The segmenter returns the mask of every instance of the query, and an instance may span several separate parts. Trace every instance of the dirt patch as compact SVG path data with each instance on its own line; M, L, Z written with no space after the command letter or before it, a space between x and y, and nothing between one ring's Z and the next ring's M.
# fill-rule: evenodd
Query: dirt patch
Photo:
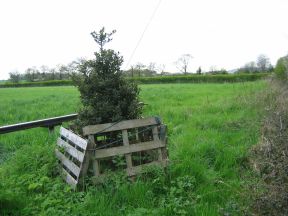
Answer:
M268 100L269 104L267 108L267 115L263 123L262 131L261 143L252 150L252 163L253 167L261 177L261 180L258 184L257 188L264 188L264 190L258 194L253 205L253 211L255 215L288 215L288 84L277 82L279 81L271 81L271 91Z

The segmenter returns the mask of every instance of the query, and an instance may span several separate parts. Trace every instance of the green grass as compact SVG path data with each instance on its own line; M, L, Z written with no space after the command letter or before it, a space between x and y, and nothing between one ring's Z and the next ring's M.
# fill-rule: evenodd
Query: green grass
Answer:
M8 134L0 135L0 177L0 214L43 215L194 215L217 215L225 213L233 215L242 215L249 205L251 193L247 187L257 180L248 168L247 163L250 148L258 142L261 122L264 112L263 100L258 96L264 93L268 85L263 81L228 84L186 84L142 85L141 100L148 104L144 111L144 116L161 116L164 123L168 125L170 166L165 176L160 170L156 170L147 176L143 176L133 183L128 182L121 175L117 175L101 186L87 186L84 191L73 192L58 176L56 162L53 151L55 146L56 135L49 136L47 129L40 128ZM9 124L72 113L78 110L79 105L79 94L74 87L47 87L35 88L0 89L0 125Z

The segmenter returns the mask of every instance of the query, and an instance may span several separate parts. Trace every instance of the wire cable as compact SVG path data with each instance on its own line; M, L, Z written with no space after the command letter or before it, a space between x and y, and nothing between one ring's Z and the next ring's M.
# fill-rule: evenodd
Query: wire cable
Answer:
M159 1L155 8L153 12L144 29L144 30L141 35L131 55L126 65L125 69L126 71L130 63L136 52L136 51L140 44L146 32L154 17L162 1L163 0L159 0Z
M118 139L120 140L116 140L114 141L109 143L102 146L99 146L98 148L92 149L88 149L93 151L97 150L102 149L117 143L121 141L123 141L123 139ZM151 126L150 126L140 131L138 131L138 135L140 133L142 133L151 129L156 126L158 125L153 125ZM128 138L134 136L135 134L135 133L129 136L128 137Z

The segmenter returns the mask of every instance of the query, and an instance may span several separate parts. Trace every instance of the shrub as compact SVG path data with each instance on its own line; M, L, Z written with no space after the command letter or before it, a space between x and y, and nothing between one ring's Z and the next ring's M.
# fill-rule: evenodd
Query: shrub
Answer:
M288 56L284 56L286 57L282 57L279 59L278 60L276 65L274 71L278 78L285 79L287 79L288 75Z
M138 118L141 113L141 107L139 107L139 88L134 82L126 80L122 74L120 68L123 62L123 58L116 51L109 49L104 49L104 45L112 40L111 36L116 32L106 33L103 27L99 32L92 32L91 34L95 41L100 47L100 51L95 53L95 59L84 61L78 66L79 73L73 75L72 79L80 92L81 101L83 106L79 113L79 119L77 126L82 127L86 125L113 122L121 120Z

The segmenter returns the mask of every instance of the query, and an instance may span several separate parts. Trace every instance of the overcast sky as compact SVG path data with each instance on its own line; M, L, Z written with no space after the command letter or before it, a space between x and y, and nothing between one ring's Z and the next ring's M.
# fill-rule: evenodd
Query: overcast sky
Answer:
M191 62L190 71L195 71L200 65L204 70L208 70L212 67L230 69L237 68L250 61L256 60L258 54L266 54L274 65L278 58L288 53L288 0L162 0L134 55L132 54L142 34L158 4L159 0L32 0L0 0L0 79L8 79L8 73L15 70L22 72L28 67L46 65L53 67L59 64L66 64L80 57L92 58L94 53L98 48L89 33L105 25L107 32L116 28L117 32L109 47L119 51L124 58L123 70L139 62L147 64L154 62L165 65L165 71L175 72L177 69L174 63L182 54L190 53L194 58ZM127 61L132 58L129 65Z

